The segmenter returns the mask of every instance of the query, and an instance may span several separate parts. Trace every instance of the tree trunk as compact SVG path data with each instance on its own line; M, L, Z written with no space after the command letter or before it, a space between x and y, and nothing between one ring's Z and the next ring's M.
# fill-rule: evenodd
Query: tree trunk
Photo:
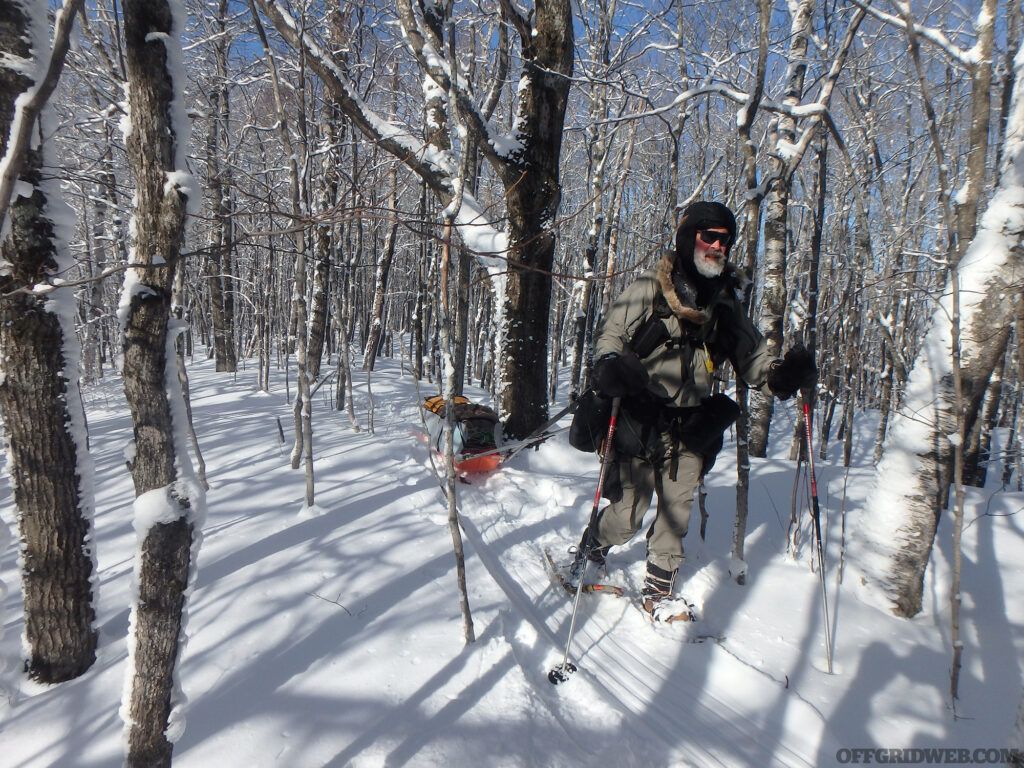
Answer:
M518 123L527 140L521 171L512 171L505 180L506 206L509 217L509 272L506 282L504 344L502 352L502 411L506 414L505 433L512 439L525 437L547 419L547 344L555 235L547 229L552 225L560 202L559 165L564 119L573 67L574 38L571 7L568 0L537 0L531 42L522 41L530 56L524 55L524 79L533 86L522 91Z
M0 410L3 416L9 476L18 519L28 675L39 682L56 683L78 677L94 663L97 639L94 631L92 533L91 464L85 442L85 416L82 409L77 368L73 362L78 344L72 323L73 288L65 287L37 294L31 288L70 268L70 258L47 213L60 206L58 185L44 181L47 144L28 150L22 162L19 184L8 209L9 231L0 245L0 260L7 266L0 281ZM6 153L17 98L34 84L23 69L4 66L4 60L32 62L45 51L47 30L37 28L33 18L44 18L45 3L11 3L0 17L0 158Z
M786 278L788 208L791 180L790 161L785 159L795 144L796 128L795 118L782 114L778 119L775 155L772 166L765 206L763 278L762 289L764 307L760 326L771 354L779 357L782 346L787 295ZM797 106L802 98L807 67L807 52L811 28L810 22L816 4L815 0L802 0L791 5L793 13L784 103L791 106ZM756 392L752 395L749 444L750 455L756 457L766 456L773 405L773 399Z
M329 279L331 267L332 244L331 227L321 225L318 229L312 293L312 303L308 326L307 359L307 370L310 382L315 383L319 377L326 339L329 296Z
M759 0L758 57L751 96L741 111L737 130L743 152L744 162L743 168L746 193L744 210L743 267L747 272L753 267L758 249L761 196L757 174L755 145L751 140L751 128L763 94L767 61L771 0ZM750 457L748 442L749 430L749 390L742 380L737 376L736 394L741 413L736 424L737 445L736 452L737 473L736 488L736 511L734 521L731 574L738 584L744 584L746 579L745 548L745 536L748 516ZM744 308L749 314L751 297L749 289L745 295Z
M456 299L454 350L453 350L455 373L454 395L462 396L467 382L467 359L469 347L470 279L472 260L470 254L459 248L456 257L455 293Z
M586 131L587 141L587 193L590 197L590 224L583 253L583 281L574 292L579 296L574 322L572 360L569 384L571 397L579 392L585 383L582 377L588 367L583 364L588 352L587 343L590 329L596 318L594 280L597 270L599 248L602 238L605 217L604 202L604 177L611 146L607 116L606 85L598 81L592 85L593 91L589 99L589 118ZM598 7L597 32L589 47L590 57L594 66L607 66L609 37L611 32L611 19L607 17L608 7Z
M975 44L972 49L972 55L976 57L971 73L971 116L964 183L957 194L955 205L957 224L957 259L962 258L976 231L980 200L984 200L985 178L993 86L992 81L992 65L995 25L999 5L998 0L984 0L977 16Z
M211 93L210 128L207 148L208 178L214 218L211 235L210 252L207 264L216 371L235 372L237 367L237 356L234 334L234 287L232 261L233 246L232 199L234 193L229 158L230 106L228 84L228 50L231 44L226 31L228 16L228 0L219 0L217 14L213 21L219 34L213 48L218 82Z
M228 270L231 233L230 208L227 197L229 192L221 177L227 173L221 162L224 151L221 135L226 126L222 129L220 122L222 108L221 99L226 97L226 92L218 88L211 96L213 117L207 143L207 178L211 194L214 219L206 262L206 273L210 302L210 310L216 371L234 372L236 366L233 330L228 319L228 297L231 290Z
M940 445L957 430L950 346L951 286L947 286L909 377L904 400L890 430L874 488L868 498L858 550L865 552L858 565L866 582L881 590L896 614L909 617L920 611L925 573L944 496L948 490L949 473L944 470ZM1000 184L972 244L958 266L962 341L963 434L969 432L1002 349L1016 310L1015 303L1006 298L1018 295L1019 274L1024 262L1024 211L1017 191L1024 181L1024 138L1019 129L1024 123L1024 83L1021 78L1024 56L1018 55L1016 80ZM880 559L872 551L883 554L882 567L874 566Z
M181 57L180 35L183 24L166 0L126 0L123 4L125 47L131 127L125 143L136 183L134 263L140 264L125 275L123 381L134 427L134 454L129 464L137 496L136 526L143 538L136 569L138 600L132 608L128 674L124 705L128 767L170 766L175 730L170 732L175 683L174 678L182 641L183 615L193 553L206 505L202 490L193 479L186 446L177 442L176 431L185 432L185 425L175 425L172 414L183 412L173 340L168 335L172 284L183 241L187 196L198 193L183 186L187 177L185 155L187 123L181 99L183 84L174 82L170 71L181 71L170 62Z
M813 357L817 355L817 329L819 294L819 278L822 243L824 234L827 185L828 175L827 150L828 146L827 135L823 133L818 146L818 162L815 195L815 208L812 233L807 263L808 267L806 297L807 308L803 336L803 343ZM802 426L801 420L797 418L794 432L790 458L795 461L804 456L804 435L798 433ZM816 406L816 392L813 387L807 394L811 395L808 405L812 417Z
M373 370L375 360L383 327L383 314L389 275L394 256L398 225L397 221L390 228L385 242L384 251L377 266L371 315L370 333L364 351L362 366L363 370L368 371Z
M990 454L992 433L996 427L1002 389L1004 371L1008 354L1005 350L995 369L987 387L980 416L975 422L965 450L964 469L964 483L974 487L983 488L986 481Z

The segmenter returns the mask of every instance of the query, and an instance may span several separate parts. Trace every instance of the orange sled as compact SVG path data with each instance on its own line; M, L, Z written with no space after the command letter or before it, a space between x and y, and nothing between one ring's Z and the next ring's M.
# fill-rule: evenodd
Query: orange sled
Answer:
M455 462L455 469L461 473L477 473L493 471L498 468L502 460L501 454L497 453L489 454L475 457L471 455Z
M459 396L454 399L454 412L455 428L453 439L456 454L455 469L462 474L488 472L498 468L504 458L497 446L501 429L497 413L488 407L474 404L464 397ZM445 400L439 396L425 398L423 405L430 441L435 452L441 453L443 421L445 416Z

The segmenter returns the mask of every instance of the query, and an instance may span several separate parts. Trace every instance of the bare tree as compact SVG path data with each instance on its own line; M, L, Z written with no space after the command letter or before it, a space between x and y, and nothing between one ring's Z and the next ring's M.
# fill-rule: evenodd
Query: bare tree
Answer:
M230 102L228 60L232 34L228 27L228 0L219 0L212 20L212 42L215 70L215 78L209 90L210 117L206 156L207 178L214 218L210 232L209 254L206 259L206 275L210 301L210 312L213 331L213 347L217 370L234 373L237 365L237 354L234 336L235 322L233 273L234 231L232 218L234 193L230 160Z
M764 224L764 262L760 271L764 301L760 323L771 353L779 357L781 352L787 293L786 284L788 213L791 180L795 166L793 152L797 139L797 123L791 113L784 112L776 117L774 145L771 155ZM791 109L801 103L808 63L808 49L811 31L811 20L817 0L802 0L789 5L792 13L786 76L782 104ZM751 456L765 457L772 411L772 398L755 393L752 399L748 442Z
M953 286L948 284L940 296L921 350L911 370L903 403L893 422L878 470L875 487L865 504L864 540L857 545L864 577L885 594L897 615L912 616L920 611L925 569L930 558L946 476L941 467L943 451L939 445L970 432L993 370L1003 354L1021 292L1021 269L1024 264L1022 212L1019 190L1024 181L1024 84L1020 75L1024 59L1018 54L1015 90L1004 145L1000 182L978 231L950 279L959 277L960 317L962 341L960 374L963 398L955 398L952 352L950 348ZM879 566L870 565L878 560L877 553L884 553Z
M186 595L194 570L194 551L198 546L206 497L190 471L174 341L179 328L169 328L174 271L179 268L188 199L198 197L184 160L189 128L182 100L180 31L183 23L166 0L127 0L123 5L130 125L126 138L129 158L136 181L135 236L132 265L126 275L122 305L124 332L123 382L134 426L134 453L129 464L136 491L135 524L142 543L135 569L139 595L132 608L129 675L123 706L128 766L170 766L173 742L182 724L173 681L181 650Z
M69 3L57 13L52 61L41 60L48 48L48 29L40 28L45 2L21 0L11 3L0 19L0 176L21 182L16 191L7 186L8 197L0 201L0 258L5 266L0 281L0 411L3 417L9 472L18 522L28 675L44 683L59 683L79 676L94 663L96 648L92 544L92 465L88 453L77 363L81 351L74 331L74 290L59 284L72 265L65 232L53 216L63 205L59 185L47 179L43 169L54 158L45 97L27 105L25 97L45 89L45 76L56 77L66 49L71 25L80 3ZM32 133L44 140L27 145L18 141Z
M508 226L507 233L499 233L477 201L465 192L456 227L473 251L481 255L498 254L507 259L504 292L503 388L502 407L507 414L506 432L513 436L523 436L545 420L548 320L555 238L551 228L560 201L559 168L562 130L573 63L573 32L569 0L537 0L531 13L522 12L509 0L500 2L502 19L518 34L523 64L513 136L504 136L484 116L462 78L445 67L445 44L431 15L440 7L432 4L430 14L418 15L408 0L396 0L397 15L411 55L436 87L430 92L453 93L458 101L465 100L468 143L485 157L502 183ZM377 116L355 88L344 63L324 49L276 0L258 0L258 4L287 42L303 51L310 64L355 127L381 148L395 155L417 173L445 205L457 194L455 179L459 161L430 151L407 131ZM491 260L490 266L506 269Z

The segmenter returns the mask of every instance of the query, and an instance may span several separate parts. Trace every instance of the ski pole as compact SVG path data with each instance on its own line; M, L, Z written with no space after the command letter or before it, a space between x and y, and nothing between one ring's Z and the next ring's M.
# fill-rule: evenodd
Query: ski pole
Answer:
M801 392L800 398L802 402L808 463L810 475L812 508L811 510L815 539L819 573L822 591L823 610L828 673L832 675L832 650L830 621L824 567L824 560L820 519L820 509L816 481L812 443L812 433L807 393Z
M584 578L594 537L588 534L583 553L583 567L577 584L566 645L562 662L550 670L548 678L551 683L556 685L567 680L571 674L577 671L577 667L568 660L581 595L583 591ZM612 444L621 398L615 397L612 402L610 421L604 443L604 451L600 467L596 493L587 530L591 532L595 530L603 487L608 469L611 463L613 452Z

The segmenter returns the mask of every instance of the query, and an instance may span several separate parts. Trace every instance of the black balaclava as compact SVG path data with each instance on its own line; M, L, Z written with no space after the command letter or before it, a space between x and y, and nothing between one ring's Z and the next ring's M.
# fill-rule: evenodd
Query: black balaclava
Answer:
M736 222L733 214L727 206L717 202L698 201L688 206L684 211L676 232L674 274L683 277L696 289L699 304L704 307L723 284L724 272L722 276L714 278L706 278L697 271L693 260L694 241L698 230L709 228L726 228L730 236L730 247L726 249L726 260L736 235Z

